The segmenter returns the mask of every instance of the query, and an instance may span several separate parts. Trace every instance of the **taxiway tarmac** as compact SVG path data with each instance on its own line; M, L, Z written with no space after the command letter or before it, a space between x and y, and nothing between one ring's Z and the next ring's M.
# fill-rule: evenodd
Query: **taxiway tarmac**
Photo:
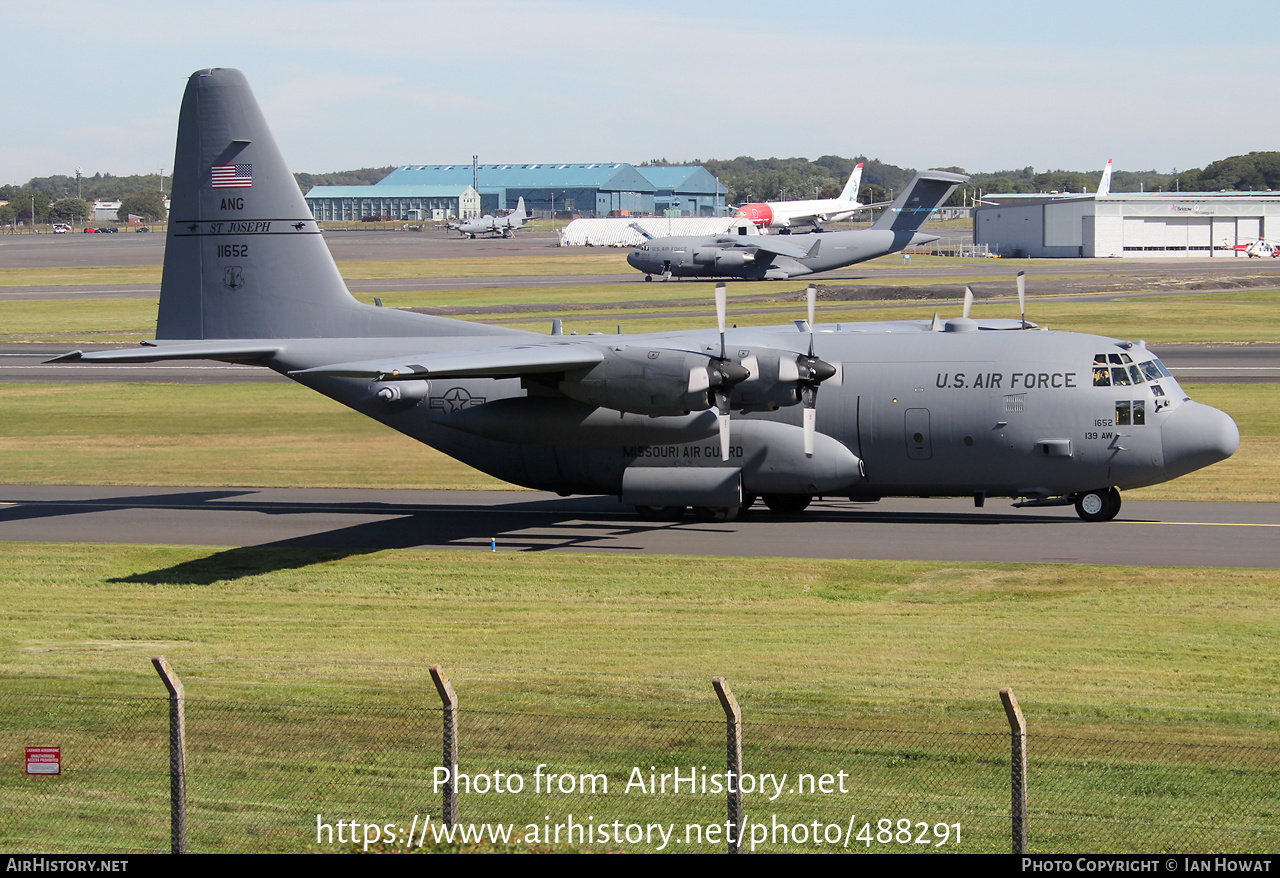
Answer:
M1280 568L1280 503L1182 503L1126 500L1118 520L1103 524L1081 523L1070 508L1012 509L1006 501L990 500L982 510L960 499L895 499L872 503L817 501L803 515L776 517L757 506L733 523L713 524L688 519L680 523L645 523L612 497L563 497L535 492L467 492L339 489L161 488L61 486L0 486L0 541L120 543L316 549L355 554L388 549L431 548L489 551L495 539L498 551L587 551L607 553L1042 563L1047 562L1174 567Z

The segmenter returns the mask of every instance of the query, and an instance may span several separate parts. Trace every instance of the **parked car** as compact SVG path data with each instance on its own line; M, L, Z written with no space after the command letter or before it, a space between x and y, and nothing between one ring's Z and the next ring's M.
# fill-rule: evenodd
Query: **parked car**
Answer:
M96 228L90 227L86 227L83 229L83 233L90 234L99 232Z
M146 233L151 231L148 227L144 226L140 226L135 229L135 232L140 233Z
M52 227L53 234L65 234L71 232L71 225L64 223L54 223Z

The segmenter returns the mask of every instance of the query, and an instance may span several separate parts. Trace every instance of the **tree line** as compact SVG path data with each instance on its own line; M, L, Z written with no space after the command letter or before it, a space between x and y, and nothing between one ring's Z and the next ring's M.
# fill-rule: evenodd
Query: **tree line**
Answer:
M33 210L36 224L82 221L93 218L93 201L121 199L118 217L123 222L129 215L140 216L147 222L165 218L163 198L171 192L171 179L155 174L120 176L96 172L91 178L62 175L34 178L23 186L7 185L0 186L0 207L0 225L31 222ZM387 176L395 167L367 168L323 174L295 173L295 178L304 193L315 185L370 185Z
M906 186L916 171L863 156L845 157L829 155L818 158L759 159L743 156L734 159L682 162L654 159L642 165L694 164L703 166L728 189L727 199L730 204L837 197L858 162L865 163L859 198L863 203L883 202ZM161 196L170 190L172 181L157 174L122 176L98 173L79 179L64 175L34 178L22 186L0 185L0 216L0 224L30 223L33 209L36 223L91 219L93 200L122 198L121 219L131 213L150 221L164 217ZM1114 170L1111 188L1112 193L1147 191L1280 191L1280 152L1272 151L1227 157L1201 168L1170 172ZM969 203L979 193L1095 192L1103 169L1084 171L1036 171L1033 167L993 172L969 172L955 166L940 169L970 174L971 181L952 196L949 205ZM316 185L373 185L395 169L391 166L319 174L295 173L295 178L304 194Z

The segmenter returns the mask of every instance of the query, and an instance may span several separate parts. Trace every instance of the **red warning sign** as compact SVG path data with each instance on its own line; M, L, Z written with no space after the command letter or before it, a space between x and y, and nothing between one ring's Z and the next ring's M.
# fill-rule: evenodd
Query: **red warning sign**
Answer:
M57 775L61 773L61 760L60 747L25 747L26 759L26 774L31 775Z

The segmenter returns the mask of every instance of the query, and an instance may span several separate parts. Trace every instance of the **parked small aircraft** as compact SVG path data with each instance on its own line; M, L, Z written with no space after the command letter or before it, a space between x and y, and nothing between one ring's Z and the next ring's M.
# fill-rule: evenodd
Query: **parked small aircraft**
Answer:
M612 336L540 334L361 304L350 295L241 73L214 68L191 76L181 109L156 339L134 348L62 355L58 361L129 362L208 359L265 366L502 480L563 494L613 494L648 517L675 518L692 505L705 519L728 520L760 496L771 509L798 513L817 494L868 501L886 496L958 496L1019 498L1021 506L1073 505L1085 521L1106 521L1120 510L1120 490L1164 482L1231 456L1240 441L1235 423L1223 412L1192 401L1144 343L1036 329L1022 320L947 319L818 325L810 292L808 320L793 326L725 329L725 292L717 291L718 332L712 329ZM251 165L254 174L232 198L213 186L212 169L233 163ZM930 205L954 179L927 179ZM911 219L901 206L890 225Z
M628 263L646 274L646 281L659 274L665 279L672 277L736 277L748 279L786 279L839 268L938 240L938 236L918 232L919 228L967 176L941 171L924 171L918 175L869 229L789 235L785 237L744 234L751 228L740 229L738 234L652 238L628 254Z
M738 208L735 216L751 220L758 227L763 229L789 231L799 228L820 228L822 222L836 222L851 217L855 212L885 205L881 204L862 204L857 201L864 165L858 162L840 196L833 199L815 199L744 204Z
M523 197L519 197L516 209L505 215L500 217L487 214L481 217L469 220L465 220L449 226L450 230L456 230L472 239L479 235L500 236L504 238L510 237L513 232L521 228L527 216Z

